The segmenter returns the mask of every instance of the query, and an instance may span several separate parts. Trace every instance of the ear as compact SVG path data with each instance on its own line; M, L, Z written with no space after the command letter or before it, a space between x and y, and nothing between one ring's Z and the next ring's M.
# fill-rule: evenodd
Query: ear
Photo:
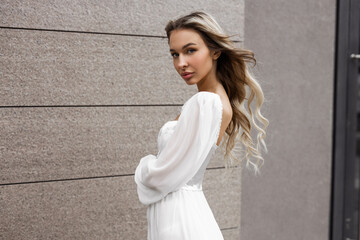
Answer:
M219 58L221 54L221 51L217 51L213 53L213 58L212 56L213 60L217 60L217 58Z

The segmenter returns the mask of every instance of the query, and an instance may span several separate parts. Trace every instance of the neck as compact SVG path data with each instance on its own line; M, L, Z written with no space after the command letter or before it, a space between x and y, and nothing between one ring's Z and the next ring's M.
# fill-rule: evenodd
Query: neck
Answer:
M214 81L210 82L212 83L206 82L206 84L198 84L197 87L199 92L201 91L216 92L217 88L218 90L219 84L219 83L215 81L213 82Z
M216 92L221 85L220 80L219 82L216 76L216 71L215 73L216 66L205 78L197 83L197 87L199 92L202 91Z

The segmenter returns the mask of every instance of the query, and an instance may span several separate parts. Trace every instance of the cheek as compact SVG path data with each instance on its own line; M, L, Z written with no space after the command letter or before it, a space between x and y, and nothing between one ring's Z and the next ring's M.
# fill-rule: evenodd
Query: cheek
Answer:
M197 69L204 73L207 73L212 67L212 61L210 57L206 54L204 54L200 56L196 59L196 65Z
M197 55L192 58L192 64L193 66L199 68L200 66L200 69L197 70L200 70L201 68L205 68L208 67L209 63L211 63L211 61L209 61L210 57L206 55L208 54L202 53Z

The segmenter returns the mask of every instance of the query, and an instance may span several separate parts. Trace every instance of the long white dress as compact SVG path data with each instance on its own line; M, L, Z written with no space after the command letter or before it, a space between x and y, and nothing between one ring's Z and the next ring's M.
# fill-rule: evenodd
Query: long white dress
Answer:
M134 178L137 185L137 191L140 202L148 206L147 210L148 230L148 240L223 240L222 234L202 190L202 181L206 168L217 147L216 143L219 135L222 118L222 103L219 95L211 92L201 91L192 96L183 106L178 121L167 121L160 130L158 137L158 155L148 155L142 158L136 169Z

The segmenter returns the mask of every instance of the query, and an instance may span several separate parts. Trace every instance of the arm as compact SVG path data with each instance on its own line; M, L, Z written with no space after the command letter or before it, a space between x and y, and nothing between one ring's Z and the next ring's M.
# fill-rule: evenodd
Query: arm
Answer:
M180 116L180 113L176 118L176 119L173 120L178 120Z
M189 99L184 105L176 127L172 135L164 148L157 157L153 155L148 155L142 158L135 172L135 180L140 201L144 204L149 204L157 201L164 197L170 192L175 191L186 183L195 175L213 146L217 141L221 125L222 115L222 103L219 95L208 92L199 92Z

